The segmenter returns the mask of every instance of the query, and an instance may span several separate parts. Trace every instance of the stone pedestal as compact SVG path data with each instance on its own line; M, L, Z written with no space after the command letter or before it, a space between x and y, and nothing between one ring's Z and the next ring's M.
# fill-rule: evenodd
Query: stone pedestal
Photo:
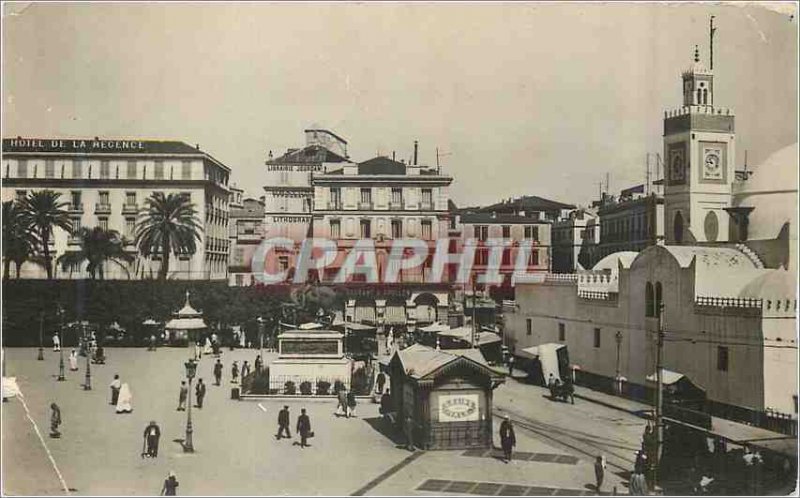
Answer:
M343 351L343 333L327 330L294 330L282 334L278 337L279 347L279 358L270 364L270 389L277 389L279 393L284 393L287 382L291 381L295 385L296 393L300 395L300 383L309 382L313 393L317 393L317 382L322 381L330 383L330 394L333 394L333 387L337 379L349 389L351 376L351 360L345 357Z

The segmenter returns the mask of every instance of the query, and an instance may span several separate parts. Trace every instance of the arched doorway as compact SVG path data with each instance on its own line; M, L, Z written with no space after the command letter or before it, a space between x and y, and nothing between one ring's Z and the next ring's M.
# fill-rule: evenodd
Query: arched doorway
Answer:
M416 319L418 324L427 323L432 323L438 320L438 307L439 301L437 297L429 293L422 293L413 300L416 306Z
M683 240L684 228L684 222L683 217L680 211L675 214L673 226L674 234L674 239L676 244L682 244Z

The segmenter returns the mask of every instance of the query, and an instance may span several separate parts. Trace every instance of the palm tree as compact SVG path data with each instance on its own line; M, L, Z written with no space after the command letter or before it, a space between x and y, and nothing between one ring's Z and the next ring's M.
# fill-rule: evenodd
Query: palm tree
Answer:
M37 243L36 235L25 224L20 207L17 202L13 201L3 202L2 209L2 242L4 270L4 278L8 279L10 275L10 264L14 261L16 268L16 277L19 278L21 266L27 260L31 259Z
M187 196L175 194L166 195L157 192L145 200L147 207L141 214L136 228L135 243L142 255L147 256L158 253L161 257L161 265L158 278L165 281L169 268L169 259L170 251L176 254L194 254L197 249L196 243L200 241L202 228L195 208Z
M30 230L36 234L48 280L53 279L53 268L49 245L53 232L54 227L62 228L68 232L72 230L72 224L67 211L63 209L68 203L58 201L62 195L49 189L31 193L21 201L20 206L23 222Z
M125 241L116 230L106 230L100 227L89 228L83 227L76 233L80 240L80 250L63 254L57 261L65 272L79 269L84 262L88 263L86 269L93 281L97 276L102 281L104 277L104 263L108 261L116 264L122 268L129 274L127 265L135 260L134 256L124 251Z

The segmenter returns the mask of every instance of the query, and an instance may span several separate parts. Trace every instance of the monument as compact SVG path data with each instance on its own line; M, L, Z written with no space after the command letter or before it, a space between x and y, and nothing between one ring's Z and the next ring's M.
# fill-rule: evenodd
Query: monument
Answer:
M271 362L269 376L270 390L284 391L288 381L298 388L304 382L309 382L313 391L317 391L318 383L323 382L329 383L331 387L339 380L349 390L351 377L351 360L344 355L343 343L344 335L336 331L319 329L311 330L296 329L282 333L278 337L279 358Z

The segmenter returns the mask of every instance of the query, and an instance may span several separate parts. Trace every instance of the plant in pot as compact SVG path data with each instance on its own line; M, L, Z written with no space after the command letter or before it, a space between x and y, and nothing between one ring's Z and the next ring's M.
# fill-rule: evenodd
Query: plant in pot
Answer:
M331 383L323 380L319 380L317 383L317 390L316 394L319 395L328 395L330 390L331 384Z
M344 385L340 380L336 380L334 384L334 394L337 394L341 391L345 389Z
M291 395L297 394L296 393L296 387L294 382L292 381L287 381L284 386L284 394Z
M311 395L312 393L312 386L310 382L308 381L304 381L302 382L301 382L299 387L301 395Z

